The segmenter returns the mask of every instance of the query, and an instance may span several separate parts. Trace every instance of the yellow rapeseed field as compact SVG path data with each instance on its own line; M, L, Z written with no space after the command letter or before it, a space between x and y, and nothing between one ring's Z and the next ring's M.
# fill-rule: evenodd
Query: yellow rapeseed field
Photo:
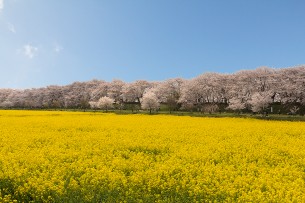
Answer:
M122 115L95 113L40 111L0 111L0 202L305 202L305 122L264 121L260 120L236 118L201 118L182 116L150 115Z

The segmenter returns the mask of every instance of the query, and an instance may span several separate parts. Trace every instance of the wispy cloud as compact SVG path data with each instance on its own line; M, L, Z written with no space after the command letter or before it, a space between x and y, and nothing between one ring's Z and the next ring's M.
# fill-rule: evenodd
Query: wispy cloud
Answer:
M11 33L16 33L16 30L14 25L10 23L7 23L7 24L9 31L13 32Z
M29 44L25 44L27 45L24 45L22 51L24 55L31 59L35 56L37 55L38 49L38 48L33 46Z
M0 0L0 13L1 11L4 7L4 0Z
M56 44L55 42L53 51L57 53L61 52L63 49L63 47L57 43Z

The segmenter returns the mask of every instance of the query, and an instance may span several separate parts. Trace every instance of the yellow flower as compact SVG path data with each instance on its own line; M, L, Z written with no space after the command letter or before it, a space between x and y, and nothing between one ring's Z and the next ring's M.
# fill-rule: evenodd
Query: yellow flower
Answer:
M62 202L66 201L79 202L195 202L305 202L305 174L304 170L305 162L305 122L268 121L236 118L208 118L182 117L162 115L121 115L94 113L35 111L0 111L0 202Z

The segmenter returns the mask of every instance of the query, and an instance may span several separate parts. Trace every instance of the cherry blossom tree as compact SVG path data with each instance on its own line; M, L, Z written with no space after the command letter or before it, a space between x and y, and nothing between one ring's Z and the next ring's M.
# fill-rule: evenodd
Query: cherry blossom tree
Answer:
M239 115L242 111L242 110L246 108L246 105L243 101L242 103L242 99L238 98L233 98L229 100L229 104L227 108L233 110L233 111L237 111Z
M102 97L98 100L97 105L100 109L105 110L106 110L107 113L109 109L113 108L114 101L115 100L106 96L105 96L103 97Z
M94 101L89 101L89 106L90 104L91 109L95 110L99 108L98 106L98 102Z
M252 111L255 112L262 113L266 112L266 110L270 103L272 103L272 100L270 92L264 92L258 93L258 92L253 94L249 103L251 106Z
M164 103L168 106L170 113L178 107L178 102L181 95L182 87L182 86L185 81L185 80L180 78L176 78L174 79L170 79L160 83L156 86L156 90L155 93L160 101Z
M151 87L151 84L148 82L144 80L138 80L132 83L128 83L123 86L122 90L122 94L124 101L131 102L136 102L140 104L141 102L141 100L146 89Z
M130 83L126 83L120 80L114 80L111 82L107 82L100 80L93 80L86 82L75 82L69 85L63 86L53 85L41 88L26 89L22 90L15 89L0 89L0 107L5 108L76 108L85 109L92 105L88 101L96 102L103 97L108 97L114 100L114 102L121 110L123 106L129 106L132 110L141 105L144 95L148 92L153 93L157 98L158 102L168 106L170 112L179 108L184 109L202 111L210 111L206 109L212 106L228 107L228 108L239 112L243 109L251 109L255 112L261 112L265 111L268 105L273 104L281 105L281 109L288 113L293 105L299 108L298 113L305 114L305 65L295 67L278 69L274 69L266 67L261 67L254 70L242 70L232 74L206 73L189 80L179 78L158 82L150 82L143 80L139 80Z
M160 105L159 101L158 103L158 99L157 97L153 91L148 91L143 95L143 99L141 104L141 108L145 110L149 110L150 114L152 113L152 110L158 110L158 109Z

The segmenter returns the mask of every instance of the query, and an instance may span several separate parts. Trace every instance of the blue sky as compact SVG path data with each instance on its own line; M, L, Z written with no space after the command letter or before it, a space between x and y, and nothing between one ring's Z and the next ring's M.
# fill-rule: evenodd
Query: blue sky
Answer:
M93 79L100 79L108 81L115 79L121 79L128 82L140 79L154 81L178 77L191 78L205 72L218 72L229 73L244 69L253 69L260 66L267 66L277 68L305 64L305 0L212 0L208 1L202 0L99 0L0 0L0 88L23 88L40 87L54 84L63 85L78 81L87 81Z

